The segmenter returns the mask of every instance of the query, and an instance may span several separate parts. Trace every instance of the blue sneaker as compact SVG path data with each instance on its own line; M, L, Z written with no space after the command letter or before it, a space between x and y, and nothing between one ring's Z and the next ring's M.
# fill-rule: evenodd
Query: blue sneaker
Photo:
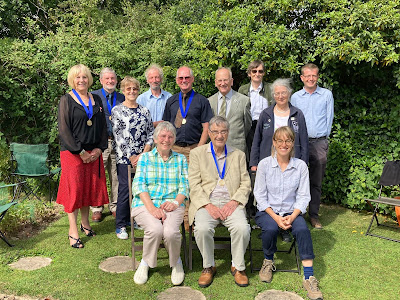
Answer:
M122 228L117 228L116 230L116 234L119 239L123 239L124 240L128 239L128 234L125 227L120 227Z

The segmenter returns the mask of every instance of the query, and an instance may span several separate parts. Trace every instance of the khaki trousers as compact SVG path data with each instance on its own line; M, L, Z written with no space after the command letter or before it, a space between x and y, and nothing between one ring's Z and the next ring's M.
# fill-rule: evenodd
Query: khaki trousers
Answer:
M195 221L194 233L197 245L203 257L203 268L207 268L214 265L214 241L215 227L220 223L226 227L230 233L231 241L232 260L237 270L241 271L245 270L245 262L244 257L250 238L250 227L246 219L245 210L243 205L239 205L236 209L226 220L222 221L219 219L213 219L205 208L201 208L196 212ZM211 203L220 208L230 200L211 199Z
M103 159L104 167L108 174L111 190L109 197L109 209L111 213L116 211L118 195L118 181L116 161L116 157L115 152L112 147L112 140L108 139L108 147L103 153ZM97 207L91 207L92 212L102 212L104 208L102 205Z
M142 259L148 264L151 269L157 266L157 252L162 239L165 247L169 255L169 261L170 267L175 266L180 256L181 240L182 236L180 230L180 226L183 220L183 216L185 208L182 206L171 212L166 212L167 216L163 223L152 215L150 213L144 206L132 208L132 215L138 225L144 229L143 250Z

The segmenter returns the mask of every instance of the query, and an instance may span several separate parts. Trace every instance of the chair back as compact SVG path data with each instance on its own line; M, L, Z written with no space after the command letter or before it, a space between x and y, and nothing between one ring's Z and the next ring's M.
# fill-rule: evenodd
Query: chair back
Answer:
M39 176L49 174L49 169L46 164L47 159L48 155L48 144L39 144L35 145L27 144L11 143L10 147L12 159L18 163L15 170L13 173L20 175Z
M397 161L387 161L383 169L382 174L379 181L379 184L383 186L393 186L400 185L400 160L395 160Z

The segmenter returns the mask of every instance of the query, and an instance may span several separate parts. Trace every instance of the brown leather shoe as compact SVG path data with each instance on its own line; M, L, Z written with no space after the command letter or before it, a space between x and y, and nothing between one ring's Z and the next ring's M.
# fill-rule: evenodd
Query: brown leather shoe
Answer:
M95 222L101 222L102 220L102 213L97 211L95 212L93 212L92 217L92 221Z
M203 269L199 279L198 282L199 286L204 288L210 286L213 281L213 277L215 276L216 272L216 268L215 266L213 267L205 268Z
M249 281L247 276L244 270L242 271L238 271L235 267L231 266L231 273L234 277L235 281L236 284L241 287L245 287L249 285Z
M320 219L314 218L310 218L310 222L313 228L314 227L316 229L323 229L323 227L319 220Z

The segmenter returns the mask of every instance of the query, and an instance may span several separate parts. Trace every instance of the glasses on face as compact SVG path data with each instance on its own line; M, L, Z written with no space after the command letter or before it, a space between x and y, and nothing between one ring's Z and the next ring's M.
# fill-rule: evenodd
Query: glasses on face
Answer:
M177 77L177 80L179 81L188 80L186 81L190 80L191 77L189 76L185 76L187 77Z
M135 87L128 87L124 90L128 92L133 91L139 91L139 88Z
M284 97L288 96L288 92L286 91L282 91L284 92L273 93L273 96L276 97L283 96Z
M260 70L254 69L250 71L252 72L250 73L256 74L258 72L260 74L264 74L264 70Z
M276 142L278 146L280 146L284 143L288 146L292 145L293 144L293 140L287 139L289 140L283 140L279 139L274 141Z
M210 131L214 136L218 136L220 134L224 136L228 134L228 131L227 130L215 131L211 131L210 129Z

